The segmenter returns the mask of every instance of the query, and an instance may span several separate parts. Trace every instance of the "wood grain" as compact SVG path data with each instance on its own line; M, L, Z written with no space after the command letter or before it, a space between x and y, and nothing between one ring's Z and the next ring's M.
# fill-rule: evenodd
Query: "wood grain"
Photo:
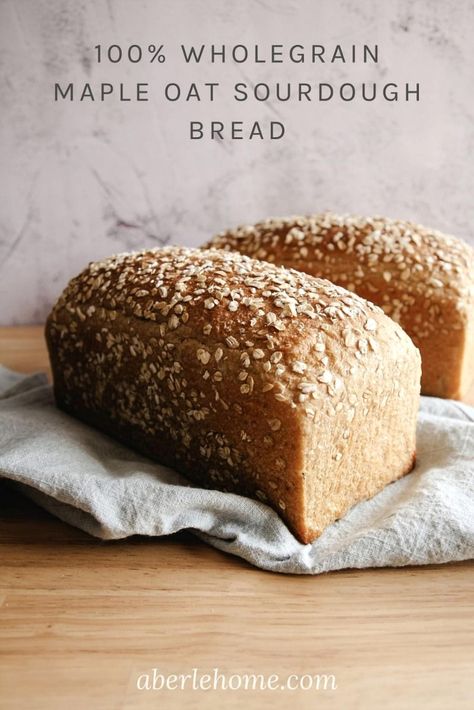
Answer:
M4 484L0 484L0 707L4 710L68 708L116 709L222 707L375 708L472 708L473 618L473 568L469 563L417 568L347 571L314 577L283 576L259 571L241 560L216 551L187 533L159 539L136 538L114 543L102 543L48 515ZM190 673L195 667L204 673L216 668L227 673L305 674L330 673L336 675L337 691L138 691L136 685L137 677L155 667L166 673ZM20 371L49 370L40 328L0 329L0 362Z

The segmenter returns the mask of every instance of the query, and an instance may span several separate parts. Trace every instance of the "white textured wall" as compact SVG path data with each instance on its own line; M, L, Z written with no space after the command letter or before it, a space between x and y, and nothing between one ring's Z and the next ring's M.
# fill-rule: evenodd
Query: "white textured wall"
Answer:
M1 130L0 293L0 323L40 322L68 278L93 259L118 251L159 244L161 240L195 245L224 227L273 215L330 209L413 218L474 241L474 134L473 63L474 3L468 0L168 0L0 0L2 126ZM53 104L53 81L148 81L159 87L166 81L219 81L230 85L237 81L356 81L367 80L421 81L421 103L266 105L203 104L196 109L182 104L164 104L157 96L143 104ZM182 67L171 48L181 42L320 44L378 42L381 60L378 67L306 65ZM280 142L189 142L186 137L187 120L193 118L284 120L288 136ZM169 58L164 65L96 67L91 49L97 43L166 43Z

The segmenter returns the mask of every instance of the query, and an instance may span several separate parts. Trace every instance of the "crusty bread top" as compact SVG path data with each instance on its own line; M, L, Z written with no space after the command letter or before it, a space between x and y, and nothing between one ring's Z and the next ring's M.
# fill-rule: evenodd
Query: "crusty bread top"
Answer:
M50 324L57 329L67 328L69 338L82 338L78 324L90 318L112 321L120 314L156 323L154 349L135 352L128 336L123 345L131 355L145 359L143 366L160 375L160 348L174 347L167 337L168 332L172 340L179 336L195 343L195 365L202 369L203 380L213 383L214 390L205 385L200 395L202 408L215 403L208 402L223 374L219 370L221 360L239 364L226 371L236 379L227 388L228 395L234 397L239 390L241 396L270 396L287 402L294 406L310 398L319 399L322 395L339 396L344 389L344 377L361 366L373 369L386 351L395 359L397 354L411 352L417 363L416 350L407 335L376 306L334 284L294 270L281 268L231 252L169 247L129 254L120 254L100 262L93 263L68 285L50 316ZM183 373L183 363L175 362L171 377L185 401L187 388L191 387ZM116 346L121 334L108 332L102 336L106 347ZM278 431L281 422L276 418L268 423L271 430ZM312 356L310 365L302 360L305 353ZM225 400L223 389L219 395Z
M456 311L461 314L474 303L474 250L465 242L413 223L378 217L339 216L329 212L308 216L266 220L251 226L243 226L223 232L206 244L205 248L213 247L234 250L252 257L289 265L342 282L349 290L374 292L384 290L395 295L399 300L396 310L400 313L412 307L414 294L422 295L425 305L423 319L436 322L440 311L435 307L430 309L430 300L436 305L440 300L456 302ZM387 308L393 308L393 296L386 295Z

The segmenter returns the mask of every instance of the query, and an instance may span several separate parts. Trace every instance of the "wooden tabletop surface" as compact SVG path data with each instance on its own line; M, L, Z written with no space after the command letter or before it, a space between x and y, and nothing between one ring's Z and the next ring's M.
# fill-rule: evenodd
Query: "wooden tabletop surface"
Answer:
M0 487L0 708L6 710L178 708L277 707L357 709L424 708L448 710L473 707L474 574L470 563L414 568L346 571L313 577L286 576L263 572L242 561L207 546L188 533L160 539L137 538L113 543L100 542L52 517L2 483ZM49 370L41 331L38 327L0 328L0 362L19 371ZM232 684L245 683L245 674L278 675L280 684L296 673L305 685L319 675L320 690L220 690L203 690L190 688L216 669ZM173 687L173 674L190 674L183 690L138 690L154 667L157 689L165 675Z

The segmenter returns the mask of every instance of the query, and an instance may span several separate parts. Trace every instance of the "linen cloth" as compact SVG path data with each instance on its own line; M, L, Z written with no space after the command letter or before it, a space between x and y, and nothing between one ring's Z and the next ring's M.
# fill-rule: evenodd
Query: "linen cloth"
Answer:
M272 509L262 503L238 495L198 488L174 471L143 457L57 409L45 375L23 376L0 367L0 476L19 484L23 492L56 516L98 538L109 540L135 535L162 536L187 528L214 547L241 557L260 568L283 573L315 574L347 568L417 565L464 560L472 557L474 550L474 408L453 401L422 397L418 422L417 465L413 472L387 487L372 499L357 505L342 519L331 526L312 544L301 544Z

